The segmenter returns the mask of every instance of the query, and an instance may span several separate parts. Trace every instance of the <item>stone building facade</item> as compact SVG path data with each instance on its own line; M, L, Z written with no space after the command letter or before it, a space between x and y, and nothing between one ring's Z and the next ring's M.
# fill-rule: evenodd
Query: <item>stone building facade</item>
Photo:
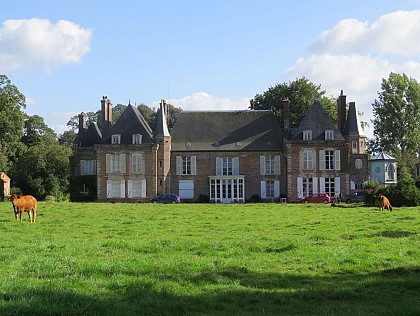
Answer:
M176 193L184 200L196 201L203 197L218 203L242 203L257 197L265 201L280 201L281 197L293 201L316 191L325 191L334 196L340 192L345 194L357 188L368 179L368 161L365 152L365 137L359 133L355 105L351 102L347 112L346 98L342 93L337 103L338 127L334 124L318 102L314 102L298 128L288 128L289 100L283 100L283 128L271 111L184 111L179 114L173 129L169 132L166 121L166 102L162 99L157 124L153 131L134 105L129 104L116 123L112 125L112 102L105 96L101 101L102 122L100 128L95 122L87 126L84 112L79 115L78 146L74 147L71 163L71 201L115 201L138 202L166 193Z

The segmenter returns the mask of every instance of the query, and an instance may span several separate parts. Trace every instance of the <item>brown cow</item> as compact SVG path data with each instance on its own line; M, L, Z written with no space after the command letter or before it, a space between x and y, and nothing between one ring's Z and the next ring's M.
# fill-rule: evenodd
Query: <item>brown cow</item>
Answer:
M385 208L386 209L391 212L393 208L387 197L381 194L378 197L379 201L379 205L381 213L382 211L383 213Z
M18 218L18 214L21 222L22 220L22 216L23 212L28 212L29 218L30 218L30 222L36 223L36 217L37 201L34 197L30 195L22 196L14 194L12 195L11 195L10 199L13 205L16 221Z

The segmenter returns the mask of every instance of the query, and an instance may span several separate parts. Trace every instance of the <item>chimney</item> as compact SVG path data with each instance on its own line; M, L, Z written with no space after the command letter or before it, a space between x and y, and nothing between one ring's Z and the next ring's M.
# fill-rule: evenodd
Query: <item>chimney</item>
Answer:
M165 114L166 116L167 114L167 104L165 99L161 99L161 103L163 110Z
M81 132L86 130L87 129L86 114L83 112L78 115L79 121L79 133L81 133Z
M102 122L102 126L105 133L106 134L108 133L112 124L112 104L111 100L106 97L108 96L103 96L103 98L101 101L101 106Z
M343 90L342 89L339 97L337 101L337 123L339 131L342 133L344 132L346 120L346 95L343 94Z
M288 98L289 97L286 97L282 99L282 103L283 119L283 124L285 129L288 129L289 128L290 120L290 102Z

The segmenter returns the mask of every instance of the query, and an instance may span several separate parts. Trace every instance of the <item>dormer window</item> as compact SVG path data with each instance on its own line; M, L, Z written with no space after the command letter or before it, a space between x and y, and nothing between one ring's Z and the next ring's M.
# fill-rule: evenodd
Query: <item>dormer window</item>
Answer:
M332 130L326 130L325 133L325 140L333 140L334 138L334 131Z
M312 131L310 130L305 130L307 131L303 131L303 140L312 140Z
M132 144L141 144L142 142L142 135L140 134L133 134L132 137Z
M115 134L111 136L111 144L120 144L121 139L121 135L117 134Z

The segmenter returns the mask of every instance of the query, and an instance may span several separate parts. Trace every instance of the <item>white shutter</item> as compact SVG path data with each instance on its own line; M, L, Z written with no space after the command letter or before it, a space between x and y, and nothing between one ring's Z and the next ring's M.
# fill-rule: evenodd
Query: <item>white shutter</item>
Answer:
M110 198L111 197L112 189L112 182L111 180L107 180L107 184L106 188L107 192L106 194L107 198Z
M119 169L120 173L126 173L126 165L125 154L120 154L119 157Z
M303 178L301 177L297 177L297 194L298 198L303 198Z
M335 177L335 181L334 185L335 187L335 191L338 197L339 193L340 195L341 189L341 184L340 177Z
M261 181L261 198L266 198L266 181Z
M276 175L280 175L281 171L280 162L280 156L278 155L274 157L274 171Z
M218 157L216 157L216 174L217 176L221 176L222 174L222 158Z
M106 154L106 173L110 173L111 171L111 154Z
M124 180L120 180L120 186L121 192L120 196L121 198L125 198L125 182Z
M177 175L181 175L182 173L182 157L180 156L176 156L176 173Z
M146 197L146 179L142 179L141 182L141 197L144 197L142 198Z
M324 150L320 150L319 153L319 170L325 170L325 152Z
M84 175L85 173L85 165L84 160L80 160L80 175Z
M318 192L318 177L313 177L313 190L314 194L316 192Z
M335 161L334 166L335 168L333 169L337 170L341 170L340 157L340 150L335 150L334 157Z
M280 197L280 181L274 181L274 196L275 198Z
M325 178L323 177L318 178L320 179L320 192L325 192Z
M265 175L265 156L260 156L260 175Z
M126 189L128 190L127 195L128 198L132 198L133 182L133 180L128 180L127 183L128 188Z
M191 156L191 173L192 175L196 175L197 174L196 167L196 156Z
M239 157L234 157L233 160L233 175L239 175Z
M351 190L355 190L355 182L353 181L351 181Z

